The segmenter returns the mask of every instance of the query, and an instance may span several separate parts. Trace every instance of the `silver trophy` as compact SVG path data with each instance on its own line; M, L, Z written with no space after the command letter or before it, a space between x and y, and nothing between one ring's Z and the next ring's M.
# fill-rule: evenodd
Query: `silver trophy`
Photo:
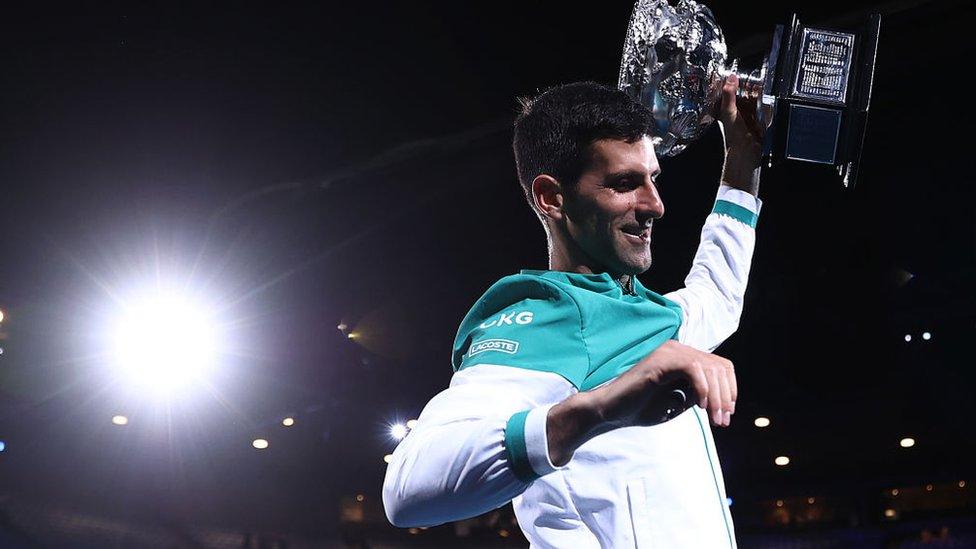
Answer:
M729 62L724 36L710 9L692 0L679 0L673 5L666 0L637 0L630 20L623 51L618 87L653 110L655 126L654 145L658 156L676 156L705 132L716 116L722 88L726 78L735 72L739 77L738 95L756 102L757 125L765 130L764 153L769 165L778 160L797 160L834 166L847 187L854 185L867 118L881 16L872 16L859 33L802 27L795 15L788 29L781 24L775 28L771 46L759 67L749 72L739 72L736 61Z

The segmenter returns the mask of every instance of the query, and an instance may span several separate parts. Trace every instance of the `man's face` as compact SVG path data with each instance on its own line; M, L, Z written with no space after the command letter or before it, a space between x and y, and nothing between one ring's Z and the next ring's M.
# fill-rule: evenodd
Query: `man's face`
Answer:
M566 193L565 209L569 234L585 253L601 267L612 274L636 274L646 271L651 265L650 237L652 221L663 216L664 206L654 182L660 171L651 139L647 136L633 143L612 139L598 140L591 145L591 162L581 176L575 190Z

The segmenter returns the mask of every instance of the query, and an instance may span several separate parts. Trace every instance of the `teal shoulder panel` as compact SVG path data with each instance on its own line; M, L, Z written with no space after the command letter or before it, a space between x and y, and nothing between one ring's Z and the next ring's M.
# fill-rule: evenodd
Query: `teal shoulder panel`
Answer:
M675 329L674 338L677 338L677 328L679 328L683 318L683 312L681 306L677 303L659 294L648 291L648 293L653 294L652 300L664 306L669 310L675 313L678 324Z
M611 299L607 296L596 296L587 302L584 308L584 331L586 344L594 365L580 389L589 390L615 378L629 369L667 341L676 337L682 321L682 314L679 304L645 288L635 277L635 295L622 294L619 298Z
M579 388L590 369L590 358L583 339L580 309L575 299L553 282L537 276L520 274L506 277L494 284L474 305L461 323L453 347L452 365L456 371L480 364L502 365L557 373Z

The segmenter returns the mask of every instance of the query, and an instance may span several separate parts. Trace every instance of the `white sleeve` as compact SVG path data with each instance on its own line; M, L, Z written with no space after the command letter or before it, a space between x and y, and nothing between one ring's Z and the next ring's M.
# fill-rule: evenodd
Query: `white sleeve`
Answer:
M709 352L716 348L738 328L755 242L755 226L762 203L760 199L746 192L724 185L720 185L713 211L706 219L702 230L700 243L691 269L685 280L685 287L664 296L679 304L682 310L682 322L678 336L678 341Z
M546 433L547 414L551 407L577 391L571 383L557 374L505 366L484 364L455 372L449 388L436 395L425 407L416 425L397 447L388 466L383 485L384 509L390 522L398 527L429 526L472 517L502 506L523 492L534 479L558 469L550 462Z

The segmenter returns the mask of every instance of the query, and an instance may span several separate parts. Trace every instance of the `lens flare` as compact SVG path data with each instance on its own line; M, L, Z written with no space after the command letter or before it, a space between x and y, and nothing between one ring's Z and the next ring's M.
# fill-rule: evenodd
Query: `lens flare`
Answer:
M204 379L212 370L216 357L216 330L211 316L203 308L180 296L162 295L135 301L127 306L116 328L114 346L116 364L123 375L134 384L164 393L169 393L194 381Z

